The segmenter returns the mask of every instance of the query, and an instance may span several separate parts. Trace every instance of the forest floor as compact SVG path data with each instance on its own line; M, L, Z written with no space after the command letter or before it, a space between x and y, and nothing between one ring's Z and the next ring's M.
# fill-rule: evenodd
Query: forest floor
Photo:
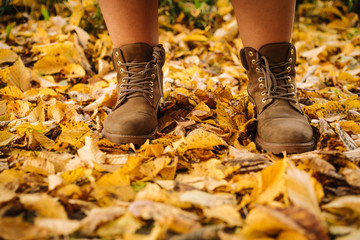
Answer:
M215 6L186 4L182 6L185 10L174 19L167 6L160 8L160 41L166 50L166 62L163 69L166 107L160 111L159 130L155 140L149 141L139 148L129 145L116 145L101 137L102 123L116 101L116 78L111 61L112 43L106 31L101 29L101 21L95 1L71 1L54 5L51 11L34 1L20 2L18 14L1 16L0 31L0 239L121 239L132 240L173 239L219 239L223 240L270 239L284 240L323 239L351 240L360 238L360 39L357 14L351 13L341 4L328 1L299 5L292 40L297 50L297 84L300 103L313 128L317 143L315 150L307 153L275 155L258 151L253 141L256 127L253 105L249 101L246 89L248 80L239 59L239 51L242 47L232 7L227 0L217 1Z

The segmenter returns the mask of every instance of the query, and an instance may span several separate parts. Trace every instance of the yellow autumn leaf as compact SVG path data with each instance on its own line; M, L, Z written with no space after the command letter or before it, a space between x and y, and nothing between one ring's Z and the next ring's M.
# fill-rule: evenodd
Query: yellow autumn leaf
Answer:
M234 206L228 205L223 205L215 207L209 208L204 209L204 215L208 218L214 218L219 219L225 222L230 226L237 226L242 225L242 220L240 214L236 209Z
M8 114L10 114L16 117L21 118L27 116L30 111L30 103L26 101L19 100L16 100L12 101L8 101L6 107Z
M25 207L29 209L37 212L39 216L46 218L64 219L68 219L67 214L63 206L55 199L48 195L44 193L38 193L36 194L24 194L19 196L20 200L20 201Z
M141 217L145 219L153 219L158 222L175 232L182 233L193 231L200 228L197 215L193 213L182 210L179 208L166 204L162 203L158 203L150 201L136 201L131 203L128 209L134 216Z
M30 112L30 113L27 118L30 123L36 123L37 121L44 122L45 120L45 110L43 105L41 105L36 107Z
M97 229L96 233L100 236L104 238L112 238L116 236L130 234L136 233L134 232L140 228L141 228L142 224L140 220L135 217L130 213L126 213L121 217L111 222L102 225ZM101 214L100 217L101 219Z
M251 239L263 237L267 235L272 235L281 233L283 231L294 231L304 236L305 232L300 226L289 217L285 215L281 214L277 214L276 210L268 208L262 207L252 209L247 217L243 232L247 236Z
M86 73L82 66L78 64L72 63L68 64L67 64L64 69L62 69L61 73L62 77L67 78L79 78L84 77Z
M102 185L108 186L109 185L122 186L126 186L130 184L130 180L129 176L120 169L112 173L108 173L103 175L97 182L97 184Z
M31 133L33 137L40 145L46 149L50 149L54 146L55 142L51 139L50 139L43 134L44 133L40 133L37 131L32 131Z
M105 163L106 158L106 154L99 149L96 143L93 139L88 136L86 136L85 139L85 146L84 146L78 150L78 154L80 159L83 161L88 162L90 166L93 165L93 162L102 164Z
M112 221L120 217L125 214L125 209L124 207L120 207L114 206L115 207L95 208L91 209L85 218L81 219L82 231L86 232L89 234L91 233L99 226Z
M323 206L324 208L329 209L347 208L350 209L358 214L360 214L360 200L359 196L353 195L349 195L341 197L340 197Z
M19 88L15 86L7 86L5 87L0 89L0 96L1 94L2 98L11 99L22 99L23 95L23 94Z
M9 132L7 131L0 131L0 146L4 146L11 142L17 135Z
M16 197L17 194L13 191L9 190L9 189L2 185L0 185L0 204L1 204L5 202L9 201Z
M216 207L224 205L228 205L235 206L236 204L236 200L234 196L230 194L225 193L211 194L201 191L195 190L191 190L193 191L187 191L183 193L179 196L179 201L182 202L186 202L190 203L204 207L210 207L208 208Z
M29 222L25 221L20 217L3 217L0 219L0 223L2 227L2 229L0 232L0 237L6 239L17 239L21 240L39 238L46 238L47 235L48 237L49 232L44 229L40 227L35 226Z
M27 157L22 166L25 171L28 171L38 173L45 175L54 174L55 172L55 168L53 164L49 161L45 159L33 157Z
M52 89L50 88L34 88L27 90L24 94L24 100L31 101L33 101L40 97L49 97L47 96L53 97L58 95L58 93Z
M60 143L67 143L74 146L78 148L82 147L85 143L85 137L90 135L90 130L86 124L82 122L77 122L73 123L70 123L62 125L61 124L62 130L62 131L60 135L55 142Z
M144 188L137 193L135 199L136 200L148 200L158 202L166 202L169 198L169 194L164 190L159 187L159 185L150 183L148 183L145 188Z
M187 42L190 41L197 41L204 42L208 40L209 39L205 36L201 34L195 33L191 33L193 34L190 34L183 38L183 41Z
M285 181L286 177L285 173L288 163L286 158L284 158L276 162L272 165L268 167L261 171L258 175L258 185L254 192L253 191L254 196L252 196L256 199L256 203L262 204L269 203L274 200L275 197L284 192L285 188Z
M56 56L46 55L48 56L45 56L36 62L33 69L38 71L39 73L44 74L52 74L60 72L61 70L65 68L65 66L69 63L67 58L66 57L62 55Z
M74 170L65 172L60 175L65 183L67 184L74 183L81 180L86 178L86 176L91 176L92 170L90 169L86 169L81 167Z
M195 129L187 136L183 139L177 142L173 143L178 152L185 152L186 150L198 148L211 148L215 146L224 145L226 145L226 142L221 138L215 134L204 130L202 129Z
M75 231L79 229L80 225L79 221L73 220L64 219L44 218L36 218L35 221L34 225L44 229L47 229L51 234L58 235L68 235L75 232Z
M0 49L0 64L7 62L14 62L18 59L18 55L16 53L9 49Z
M293 202L295 206L298 206L308 210L312 213L317 217L321 219L321 212L313 183L311 180L311 176L307 173L296 168L292 162L290 162L287 172L286 184L287 192L291 201Z
M76 4L78 5L74 6L72 16L71 14L70 19L69 21L71 25L73 25L78 26L82 17L83 17L84 11L83 6L80 4Z
M15 86L24 91L28 90L31 87L30 80L31 73L29 69L27 69L21 59L22 58L18 58L18 59L13 65L8 77L9 83L10 85Z
M231 3L230 5L230 2L226 0L219 0L221 1L217 1L216 4L218 8L218 13L222 16L223 16L229 13L233 10L233 7Z
M56 103L49 106L48 107L48 113L50 118L52 118L58 123L64 118L65 114L65 112L66 104L65 104L61 102L56 102Z
M344 130L348 132L350 132L354 134L360 134L360 125L354 121L345 121L343 122L339 122L340 125L343 129Z

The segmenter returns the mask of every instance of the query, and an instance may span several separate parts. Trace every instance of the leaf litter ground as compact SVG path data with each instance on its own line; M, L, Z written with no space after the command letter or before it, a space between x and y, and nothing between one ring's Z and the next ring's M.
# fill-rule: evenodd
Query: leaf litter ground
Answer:
M256 127L253 108L246 93L247 77L237 54L242 46L232 8L228 1L217 1L216 6L201 5L198 9L189 13L195 20L204 8L208 10L207 18L212 19L212 28L198 29L192 24L184 24L186 15L180 14L173 25L163 8L159 17L161 41L166 49L167 56L164 72L166 107L160 111L159 131L155 140L149 141L139 148L129 145L114 144L101 137L102 123L116 101L116 77L111 64L111 41L107 33L90 34L80 27L86 13L97 11L93 1L68 1L71 17L47 16L45 20L35 20L24 12L25 22L14 24L4 16L0 28L0 77L1 81L0 120L0 239L88 238L115 239L279 239L332 239L347 240L360 238L360 62L360 39L357 14L349 13L343 5L327 1L299 5L292 39L298 51L297 68L297 81L299 98L303 109L313 127L317 142L316 150L308 153L278 156L258 151L253 141ZM56 4L58 9L65 4Z

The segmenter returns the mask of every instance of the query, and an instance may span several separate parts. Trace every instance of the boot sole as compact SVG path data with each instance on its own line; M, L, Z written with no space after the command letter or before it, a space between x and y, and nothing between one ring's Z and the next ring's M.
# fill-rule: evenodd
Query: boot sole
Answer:
M132 143L135 145L141 146L144 143L149 139L150 140L154 139L154 136L157 131L157 127L151 134L145 135L135 136L127 135L115 134L106 132L104 128L102 132L103 137L104 137L110 141L117 144L127 144Z
M255 142L258 147L263 150L267 152L271 152L275 154L279 154L285 151L288 153L301 153L313 150L315 147L315 141L313 140L303 143L284 143L286 144L272 143L266 142L263 140L257 135L256 134Z

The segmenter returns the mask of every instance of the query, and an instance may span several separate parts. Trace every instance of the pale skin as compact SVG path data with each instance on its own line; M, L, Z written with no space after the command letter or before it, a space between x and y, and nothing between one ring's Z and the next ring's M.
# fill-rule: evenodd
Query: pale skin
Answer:
M262 46L266 44L280 42L290 42L295 10L295 4L296 0L232 0L239 28L239 31L244 47L252 47L257 50ZM98 0L108 29L115 48L127 44L140 42L144 42L153 46L158 44L158 1L154 0Z

